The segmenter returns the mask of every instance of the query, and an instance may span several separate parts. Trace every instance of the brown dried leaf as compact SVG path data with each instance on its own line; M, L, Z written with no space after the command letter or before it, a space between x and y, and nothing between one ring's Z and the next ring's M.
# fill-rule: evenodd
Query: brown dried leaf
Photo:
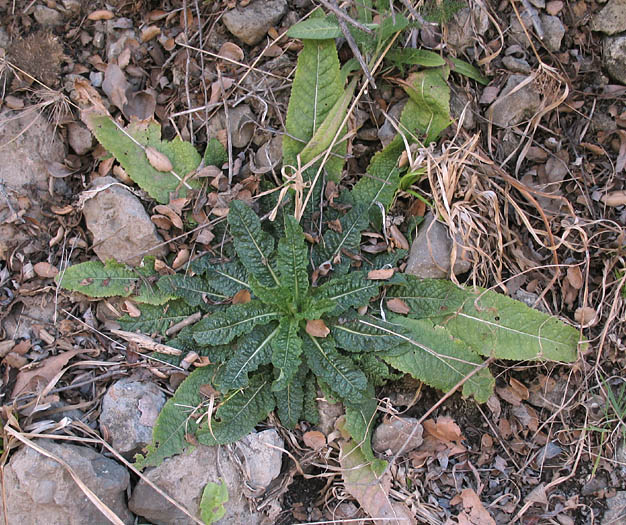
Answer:
M153 209L158 213L167 216L175 227L179 229L183 229L183 224L182 220L176 211L171 208L170 206L166 205L158 205Z
M324 338L328 336L330 332L330 330L326 325L323 320L319 319L315 320L308 320L306 326L306 331L310 336Z
M158 26L153 25L149 26L142 30L141 34L140 39L142 43L148 42L160 34L162 32Z
M373 280L384 280L389 279L393 276L395 272L395 268L387 268L389 269L384 269L372 270L368 272L368 279Z
M106 20L110 20L114 18L114 13L109 10L99 9L101 10L96 10L90 13L87 18L92 21Z
M303 440L306 446L314 450L319 450L326 446L326 436L322 432L318 431L309 431L303 434Z
M167 172L172 171L173 167L171 162L168 157L151 146L145 148L145 153L148 160L152 167L158 171Z
M190 254L189 249L185 248L181 250L180 250L174 260L172 264L172 268L175 270L183 266L189 259Z
M577 309L574 314L574 317L577 322L584 326L589 326L593 324L597 321L597 313L595 309L591 307L585 306Z
M529 399L529 391L527 387L522 383L515 378L511 377L509 381L510 385L512 389L517 395L520 399L525 401Z
M42 366L32 369L20 371L16 379L12 394L12 399L29 390L41 391L51 381L56 377L70 359L82 351L78 349L76 350L69 350L47 358L42 361Z
M122 111L127 101L126 91L130 88L124 72L122 70L117 64L109 64L106 69L102 85L102 89L112 103Z
M226 42L219 48L218 55L225 58L235 61L240 62L244 59L244 52L239 46L232 42Z
M59 272L57 268L53 265L47 262L43 262L36 263L33 268L35 272L39 277L44 278L54 278Z
M241 289L243 290L239 290L233 297L232 300L232 304L246 304L250 302L251 300L251 296L250 291L246 289Z
M406 238L400 231L396 225L390 225L389 232L391 237L397 247L405 250L409 250L410 246Z
M580 290L584 284L582 273L579 266L570 266L567 271L567 278L569 282L575 290Z
M461 494L454 496L450 501L450 505L458 505L460 502L464 508L457 518L459 525L496 525L495 521L486 509L473 489L467 488L462 491Z
M600 199L605 205L613 207L621 206L626 204L626 190L617 190L619 191L614 191L602 196Z
M405 315L409 313L410 309L406 303L401 299L397 298L393 298L387 301L387 306L392 312Z

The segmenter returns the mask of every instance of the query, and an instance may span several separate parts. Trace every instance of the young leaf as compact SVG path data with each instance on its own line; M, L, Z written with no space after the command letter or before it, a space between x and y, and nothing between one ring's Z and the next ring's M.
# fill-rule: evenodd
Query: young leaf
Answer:
M351 308L357 308L368 304L371 298L376 296L379 292L381 284L375 281L368 280L364 272L354 272L347 275L333 279L319 287L315 291L315 298L325 298L335 302L336 305L331 315L338 316Z
M66 289L79 292L92 297L109 297L116 296L127 297L133 294L138 278L137 273L126 266L113 260L108 260L105 265L98 261L91 261L74 265L68 268L57 276L57 282Z
M214 445L231 443L250 433L259 422L266 418L275 406L275 400L270 388L270 382L264 375L259 373L250 378L250 382L247 387L234 392L221 403L216 413L215 418L211 420L208 426L203 425L197 432L197 437L200 443L210 446Z
M303 342L303 349L308 365L315 375L327 382L332 389L343 399L347 399L357 404L364 400L367 387L367 380L365 376L348 357L339 354L331 338L320 339L306 335Z
M269 264L269 260L274 250L274 239L268 234L262 230L261 223L254 211L241 201L236 200L231 202L229 210L228 219L230 230L233 236L233 242L239 258L250 274L255 276L262 285L267 286L281 285Z
M336 20L329 18L312 18L312 17L290 27L286 35L290 38L296 38L306 40L320 40L333 39L341 36L342 32Z
M153 432L153 444L148 447L147 456L137 455L135 465L139 470L149 466L157 466L166 458L182 452L188 444L185 438L185 434L194 434L197 427L193 416L197 414L197 409L203 401L203 397L200 391L200 386L211 383L216 366L210 365L206 367L197 368L181 383L173 397L168 400L157 418Z
M205 524L209 525L219 520L224 516L226 511L224 505L229 501L228 489L226 483L222 480L221 484L210 482L209 481L203 490L201 501L199 507L200 511L200 515Z
M137 122L132 122L123 132L109 117L92 112L85 115L85 122L101 144L114 155L129 176L134 181L152 197L160 203L165 204L169 202L171 192L178 192L180 196L185 196L189 187L199 187L200 181L190 180L181 185L182 178L197 168L201 159L193 145L177 137L171 141L161 141L161 126L153 120ZM161 171L152 166L144 151L144 147L151 147L158 153L165 156L171 162L173 170L178 177L169 171Z
M270 362L273 341L278 333L278 327L270 328L263 327L252 331L238 340L233 352L225 365L220 370L217 381L221 390L226 391L232 390L246 386L249 380L248 375L249 373L257 370L259 366Z
M302 341L298 334L299 327L297 321L284 317L280 321L278 332L272 342L272 354L271 361L275 370L280 372L278 376L272 385L272 390L276 392L283 389L290 383L297 372L301 361L300 357L302 350Z
M216 313L204 318L194 325L194 338L197 343L203 345L215 345L228 343L238 336L250 331L257 325L263 325L279 318L279 312L257 301L253 301L245 304L234 305L225 310Z
M182 299L191 306L206 306L207 300L215 302L222 302L231 298L225 295L215 294L208 291L208 285L203 277L197 276L191 276L179 274L162 276L157 283L159 289L164 293Z
M450 56L450 60L452 64L452 71L463 75L474 80L475 80L481 84L485 85L489 84L489 78L485 77L477 68L470 64L462 60Z
M446 392L453 388L456 384L482 364L482 360L460 340L453 338L448 330L441 326L435 326L430 320L417 320L394 315L389 317L390 322L399 325L397 331L389 330L390 335L395 335L404 342L400 348L407 349L403 353L394 355L382 353L381 357L393 367L411 375L429 385ZM487 367L468 379L463 386L463 396L473 395L478 402L486 402L493 392L494 380ZM412 334L408 337L405 333Z
M292 295L296 304L300 304L302 297L306 294L309 285L308 270L308 260L304 237L301 227L294 217L288 215L284 215L284 223L285 235L279 240L277 260L276 262L278 271L280 272L282 285L291 289Z
M195 308L190 306L181 300L176 301L171 301L164 305L151 305L147 304L139 306L141 313L140 317L131 317L126 315L118 320L123 330L134 332L139 332L148 334L153 333L158 333L165 334L168 328L184 320L196 312Z

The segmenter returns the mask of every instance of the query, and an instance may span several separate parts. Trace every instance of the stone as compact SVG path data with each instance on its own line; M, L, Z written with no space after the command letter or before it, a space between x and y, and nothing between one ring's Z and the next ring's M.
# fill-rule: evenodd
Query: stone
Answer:
M560 49L562 40L565 33L565 27L559 18L555 16L545 15L541 15L540 18L544 32L543 42L547 49L553 52L558 52Z
M626 525L626 491L618 491L614 496L606 499L607 508L600 525Z
M152 431L158 415L166 400L164 393L152 382L144 382L131 378L124 378L114 383L107 391L102 402L102 409L99 422L102 433L116 450L127 459L131 459L145 447L152 442Z
M282 450L284 443L274 428L257 433L250 434L234 444L235 450L242 459L246 474L249 480L245 485L252 491L251 496L258 497L262 495L272 482L280 473L282 465Z
M43 220L42 209L49 199L47 166L53 162L63 162L65 155L65 149L54 128L42 115L36 112L21 113L3 109L0 113L0 176L0 260L5 259L15 246L20 245L20 252L26 254L47 249L48 238L44 235L34 236L27 230L26 218L31 218L38 222Z
M372 448L377 452L392 455L397 454L401 449L403 454L407 453L419 447L423 442L423 428L416 418L408 417L393 417L390 419L386 419L375 429L372 440Z
M146 477L183 506L194 516L199 516L199 505L204 487L208 482L219 483L224 480L228 488L229 500L225 507L226 514L214 525L229 525L233 524L260 525L264 519L263 513L250 509L245 493L245 480L238 466L239 462L234 458L231 447L209 447L199 444L192 451L165 459L161 465L145 472ZM155 525L190 525L194 523L190 518L164 498L141 479L133 491L129 506L134 513L147 519ZM271 466L271 471L275 472L281 467ZM255 466L251 471L257 471Z
M436 219L432 213L428 212L423 223L420 227L418 234L412 244L405 271L407 273L422 278L449 278L451 269L450 260L453 244L447 227ZM466 273L471 267L471 261L464 259L465 251L457 244L456 258L453 270L454 274Z
M564 6L564 2L560 0L552 0L546 3L546 10L549 15L555 16L560 13Z
M10 39L6 30L3 26L0 26L0 48L2 48L6 49L10 43Z
M161 257L168 252L165 246L154 247L163 242L138 198L124 185L112 177L107 176L95 179L85 201L83 211L87 227L93 236L93 249L102 262L112 259L133 265L139 264L144 256L149 254Z
M604 66L609 75L615 80L626 85L626 35L606 36L603 41L603 60Z
M529 28L533 28L533 17L537 16L537 10L529 5L529 9L525 9L521 10L520 14L524 27L522 25L514 12L510 14L509 21L509 44L518 44L524 48L528 48L530 44L523 27Z
M34 525L62 525L105 524L110 522L80 489L64 467L55 460L45 456L28 446L24 446L13 455L4 471L4 484L3 491L6 495L7 509L6 518L9 524ZM125 523L130 524L134 521L125 503L125 492L130 482L130 476L126 469L112 460L87 447L66 443L56 443L46 438L33 441L40 447L66 462L85 485L91 490ZM4 517L1 509L0 516Z
M595 14L591 22L591 30L602 32L608 35L614 35L618 33L626 31L626 0L610 0L600 11Z
M517 58L512 56L505 56L502 60L503 65L510 71L514 73L518 73L529 74L531 71L531 67L529 63L525 59L521 58Z
M79 122L70 122L67 128L69 144L77 155L83 155L89 152L93 146L93 135L87 128L85 125Z
M34 8L33 14L37 22L44 27L53 27L58 26L63 24L63 18L62 14L58 11L42 5L39 5Z
M261 41L271 27L277 24L287 12L288 7L287 0L256 0L243 7L237 7L225 13L222 18L223 22L229 32L246 44L251 45L255 45Z
M518 85L530 78L524 75L511 75L509 78L505 87L498 97L491 105L488 110L487 114L490 119L496 126L503 127L513 126L518 124L524 120L532 117L539 108L541 103L541 97L532 80L516 90Z

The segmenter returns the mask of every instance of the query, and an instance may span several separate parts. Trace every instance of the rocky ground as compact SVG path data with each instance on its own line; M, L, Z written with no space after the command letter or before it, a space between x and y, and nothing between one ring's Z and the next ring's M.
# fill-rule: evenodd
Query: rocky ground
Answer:
M141 474L132 467L133 457L151 442L152 427L161 407L187 372L150 359L135 342L122 340L113 331L120 313L134 314L132 301L94 300L58 289L53 278L69 264L112 257L132 265L151 253L177 269L196 254L219 246L209 228L183 233L180 213L186 205L207 222L261 178L280 179L281 132L300 43L282 34L314 8L310 0L83 2L79 0L0 2L0 342L3 437L3 514L8 523L201 523L198 508L203 488L209 481L226 483L230 498L220 523L368 523L338 477L335 421L342 410L321 400L322 421L318 428L283 429L275 418L235 445L217 448L200 446ZM404 268L424 277L449 277L493 288L572 323L591 344L574 365L495 362L496 393L484 407L455 395L440 406L393 465L389 497L411 509L404 522L436 524L522 523L529 524L626 523L626 389L624 341L626 273L626 0L483 2L469 0L447 24L412 33L414 43L471 62L491 79L486 87L459 75L451 76L453 124L431 156L428 176L401 194L392 218L398 231L406 229L409 216L425 217ZM155 117L169 139L177 134L202 149L210 136L231 142L229 165L211 180L216 190L198 202L160 207L138 188L95 140L80 118L80 82L98 91L110 112L122 119ZM397 116L403 95L380 75L377 91L367 94L357 111L347 183L364 170L368 159L394 132L381 110ZM410 382L399 382L378 391L382 420L374 439L374 449L386 458L398 450L397 437L439 400L441 393ZM426 200L447 213L437 222ZM340 60L351 57L350 47L339 41Z

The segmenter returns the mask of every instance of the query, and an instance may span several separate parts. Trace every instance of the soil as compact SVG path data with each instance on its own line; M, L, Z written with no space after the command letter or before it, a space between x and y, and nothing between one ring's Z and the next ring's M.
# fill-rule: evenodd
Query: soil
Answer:
M439 405L443 393L405 378L377 390L382 414L451 421L459 428L459 442L428 457L412 452L394 459L390 496L408 505L417 523L488 523L460 504L460 491L471 487L494 523L558 524L601 523L609 501L626 488L626 357L624 342L626 311L626 201L618 199L626 187L626 87L608 74L603 63L602 34L591 30L590 22L603 5L590 0L565 3L530 1L541 16L552 12L565 31L557 50L538 38L532 20L515 30L522 4L489 1L482 21L481 2L469 1L474 20L462 32L469 44L460 46L458 18L412 36L423 47L467 60L489 76L488 86L453 72L449 80L455 97L473 118L463 126L453 105L454 122L430 153L426 175L399 193L389 216L410 239L413 227L432 205L442 215L447 227L469 245L475 259L472 270L455 278L520 298L576 327L589 343L575 364L493 362L491 369L497 382L494 396L484 406L455 394ZM46 2L60 16L53 21L34 16L33 3L19 7L7 0L0 2L0 128L20 118L14 138L27 137L31 123L66 151L63 159L40 159L39 178L20 188L8 179L0 181L0 337L2 420L25 432L45 432L37 405L79 407L86 425L97 433L101 397L115 379L142 369L169 395L182 378L180 371L151 360L111 332L119 313L132 312L133 305L111 299L94 300L58 289L53 277L67 265L96 259L92 235L86 228L79 196L99 177L110 175L134 189L168 249L166 266L205 250L219 255L221 239L177 229L155 210L156 202L139 190L97 144L70 144L70 124L81 124L78 82L89 83L115 118L124 123L131 115L148 111L162 125L164 139L179 135L203 152L209 135L245 137L214 184L219 191L186 203L198 222L246 191L258 191L259 180L280 181L280 169L253 172L255 152L282 131L300 41L278 36L313 9L309 0L288 0L289 11L257 46L247 46L229 33L220 19L226 10L246 7L251 1L172 2ZM267 494L280 509L272 515L281 525L367 517L344 489L338 462L338 432L328 435L328 446L315 452L304 443L305 425L290 432L271 420L283 433L289 458L284 458L281 489ZM376 76L377 88L364 95L353 120L363 126L354 137L342 187L350 187L363 174L372 155L382 147L376 133L385 121L384 112L404 97L394 78L401 74L389 68ZM494 126L489 110L515 72L505 56L527 61L533 91L540 93L543 105L507 127ZM68 369L30 387L43 398L25 395L16 401L14 387L20 374L73 347L84 350ZM214 114L237 99L248 105L257 120L247 139L242 129L225 130ZM109 66L121 63L125 82L107 87L101 83ZM348 45L339 38L339 56L343 63L353 56ZM5 435L4 463L19 444ZM349 502L355 504L354 516L341 515ZM233 55L227 61L215 57L226 48ZM14 141L1 132L2 148ZM220 90L217 79L226 78L229 86ZM152 38L144 31L155 26Z

